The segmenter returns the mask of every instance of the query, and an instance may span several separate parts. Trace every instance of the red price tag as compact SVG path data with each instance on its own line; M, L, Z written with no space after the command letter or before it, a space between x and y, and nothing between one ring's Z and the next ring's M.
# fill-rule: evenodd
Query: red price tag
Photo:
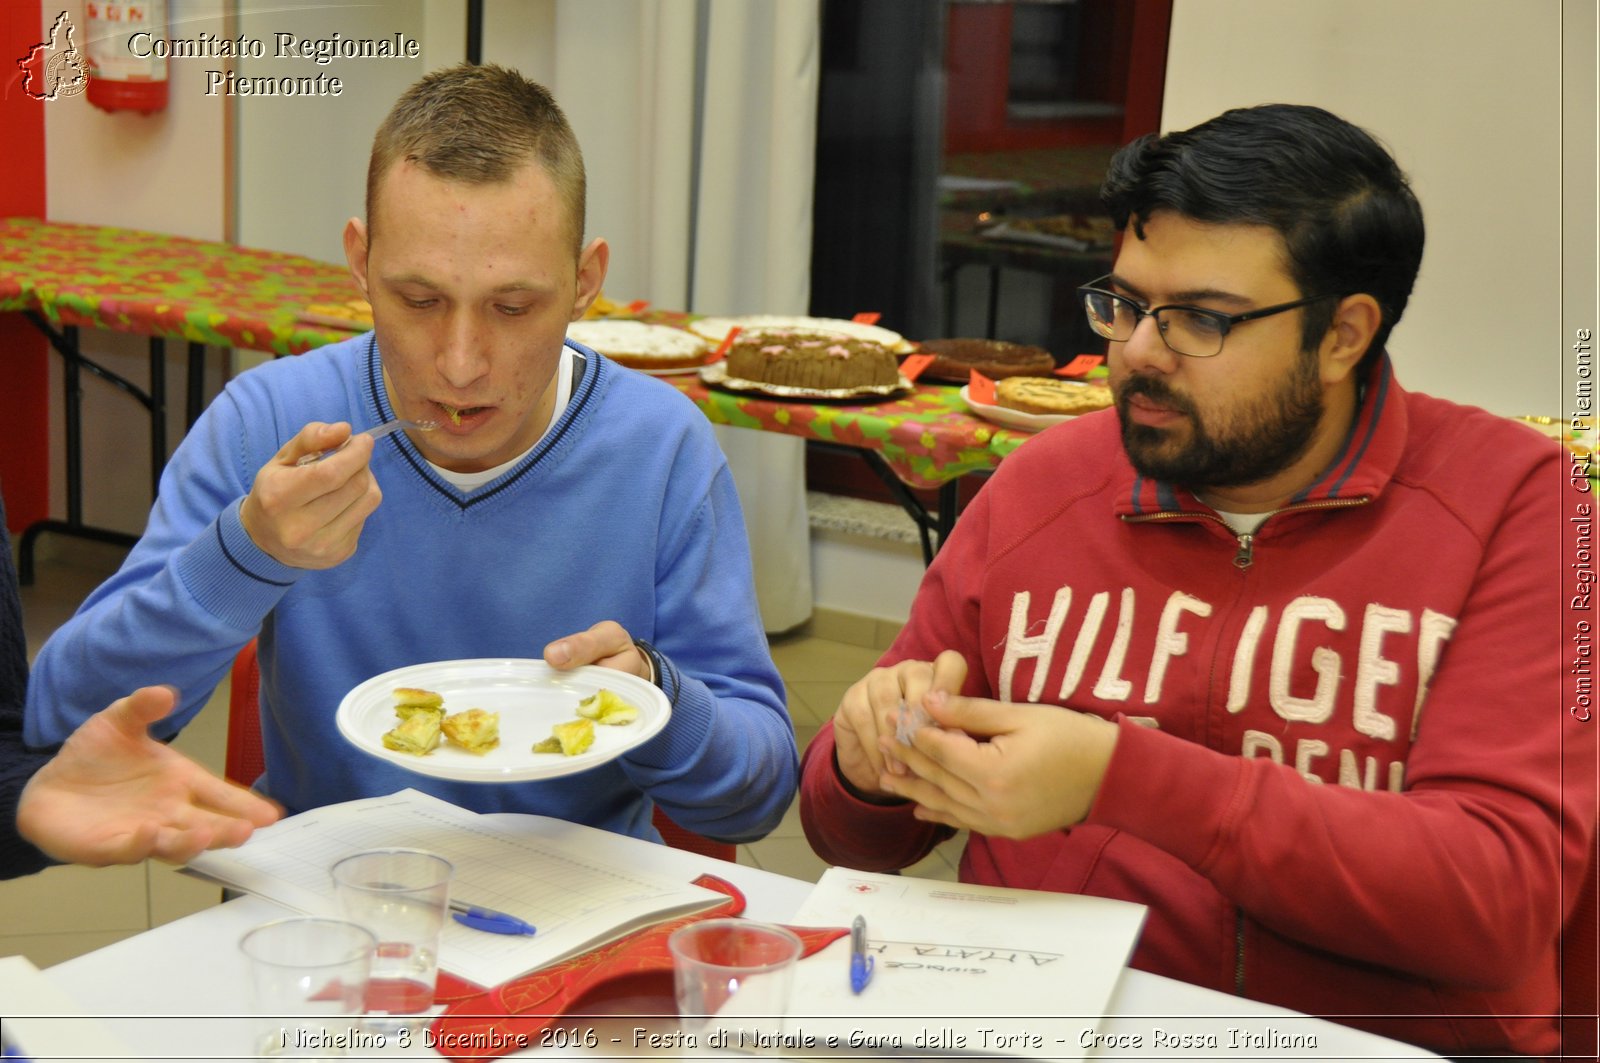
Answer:
M976 370L971 370L968 387L968 396L973 402L983 405L997 405L994 381Z
M900 363L900 373L909 380L915 382L923 371L934 361L936 355L923 353L909 356Z
M625 309L630 314L637 315L645 310L651 303L647 300L637 300L627 304Z
M868 325L875 325L881 317L881 312L862 312L854 315L852 321L856 323Z
M707 364L713 364L724 359L734 343L741 330L741 326L732 326L719 346L707 360Z
M1073 378L1084 377L1092 370L1104 362L1104 357L1100 355L1086 354L1080 354L1068 363L1054 370L1054 375Z

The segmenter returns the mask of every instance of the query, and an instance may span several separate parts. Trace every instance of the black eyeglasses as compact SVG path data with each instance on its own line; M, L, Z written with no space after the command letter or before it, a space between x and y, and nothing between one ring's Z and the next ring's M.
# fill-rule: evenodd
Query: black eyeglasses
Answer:
M1132 300L1099 287L1111 279L1109 274L1078 289L1090 326L1098 335L1117 342L1125 342L1131 338L1142 318L1153 317L1164 343L1175 353L1189 357L1208 358L1220 353L1226 336L1236 324L1270 316L1338 296L1320 295L1237 314L1232 314L1186 305L1167 305L1145 309Z

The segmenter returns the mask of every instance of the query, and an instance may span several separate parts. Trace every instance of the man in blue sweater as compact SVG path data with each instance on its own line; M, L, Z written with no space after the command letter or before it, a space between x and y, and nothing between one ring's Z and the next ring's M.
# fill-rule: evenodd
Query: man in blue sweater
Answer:
M61 741L80 720L61 706L107 704L120 692L158 681L176 684L187 697L162 728L175 731L198 711L244 642L259 635L265 776L256 785L290 812L413 786L479 812L535 812L650 839L653 803L686 829L728 841L754 840L772 830L793 797L798 773L794 735L755 606L744 526L729 471L702 415L674 389L565 340L565 330L599 295L610 255L604 239L585 240L582 154L564 117L546 90L501 67L465 66L432 73L405 93L377 132L368 171L366 218L349 221L343 239L355 281L373 305L374 332L243 373L212 403L168 464L146 531L125 564L40 651L28 693L26 738L33 744ZM375 674L427 661L540 655L557 669L594 663L656 681L673 699L670 721L659 734L608 763L572 777L511 784L462 783L418 776L352 748L335 730L334 713L345 692ZM397 418L440 425L374 439L363 431ZM322 461L301 465L300 458L343 447Z

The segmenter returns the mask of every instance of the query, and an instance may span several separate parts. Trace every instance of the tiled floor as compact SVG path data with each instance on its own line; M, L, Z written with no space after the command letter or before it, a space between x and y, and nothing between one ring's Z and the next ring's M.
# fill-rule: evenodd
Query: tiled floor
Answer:
M109 944L219 902L217 887L189 878L167 865L151 862L144 865L101 869L57 867L32 877L0 882L0 956L22 954L42 968ZM870 668L878 656L878 649L802 634L775 638L771 649L789 690L789 708L802 749L829 717L847 686ZM23 590L23 604L31 651L119 564L122 551L98 544L64 541L49 544L50 556L41 551L34 585ZM802 833L796 808L792 806L779 827L765 840L739 848L739 862L814 882L826 866L811 850ZM220 772L225 745L226 710L215 703L184 730L175 745ZM963 838L952 839L906 873L954 881ZM874 630L871 621L853 627Z

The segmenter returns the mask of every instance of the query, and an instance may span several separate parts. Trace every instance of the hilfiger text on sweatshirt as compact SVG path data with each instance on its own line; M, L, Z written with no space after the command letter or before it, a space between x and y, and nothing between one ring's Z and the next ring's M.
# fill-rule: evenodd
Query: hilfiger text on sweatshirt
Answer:
M1074 698L1124 704L1131 719L1158 728L1164 715L1191 715L1210 702L1214 686L1225 683L1225 712L1238 720L1235 752L1291 764L1311 782L1399 790L1403 782L1404 757L1420 723L1428 687L1457 620L1430 609L1413 610L1371 603L1352 606L1321 596L1296 596L1279 607L1255 604L1227 642L1222 641L1213 604L1176 589L1154 603L1131 587L1080 594L1062 585L1041 617L1028 590L1015 592L995 684L999 700L1072 704ZM1192 660L1191 649L1211 637L1218 641L1204 661ZM1314 738L1295 726L1296 737L1285 737L1291 724L1317 727ZM1373 755L1384 746L1391 746L1392 758Z

